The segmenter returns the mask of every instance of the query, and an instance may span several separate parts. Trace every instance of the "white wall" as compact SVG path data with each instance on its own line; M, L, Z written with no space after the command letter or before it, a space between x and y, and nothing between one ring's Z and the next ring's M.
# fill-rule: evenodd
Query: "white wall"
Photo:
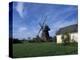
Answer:
M74 39L74 41L78 42L78 33L72 33L70 34L71 38L71 43Z
M62 43L62 41L61 36L63 35L57 35L57 43Z
M71 33L70 35L71 39L70 42L73 42L73 40L77 42L78 42L78 33ZM62 43L62 39L61 38L62 35L57 35L57 43Z

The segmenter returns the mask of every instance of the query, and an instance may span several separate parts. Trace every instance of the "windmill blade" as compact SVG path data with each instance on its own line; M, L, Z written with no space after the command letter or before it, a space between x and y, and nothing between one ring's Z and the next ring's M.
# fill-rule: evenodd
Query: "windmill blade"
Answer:
M39 23L40 27L42 27L41 23Z
M47 16L45 16L45 18L43 22L42 26L44 26L47 19L46 20Z
M44 18L42 25L40 22L39 24L41 28L44 27L45 23L47 19L46 20L47 16L45 16L45 20ZM43 15L41 19L44 17Z
M41 28L40 29L37 35L39 36L39 35L41 31L44 27L46 20L47 16L45 16L45 18L42 24L40 22L39 24ZM44 17L43 15L41 19Z
M38 37L40 33L40 32L42 28L41 27L38 33Z

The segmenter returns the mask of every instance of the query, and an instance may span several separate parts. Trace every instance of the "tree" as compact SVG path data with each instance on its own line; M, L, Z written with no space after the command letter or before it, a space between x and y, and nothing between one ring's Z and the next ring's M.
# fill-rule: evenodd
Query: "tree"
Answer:
M66 45L70 43L70 34L67 32L66 32L62 34L62 41L64 45Z

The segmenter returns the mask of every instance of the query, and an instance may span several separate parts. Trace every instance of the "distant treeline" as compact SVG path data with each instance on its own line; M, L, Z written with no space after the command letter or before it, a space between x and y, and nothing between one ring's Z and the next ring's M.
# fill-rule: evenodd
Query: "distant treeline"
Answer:
M22 43L22 41L18 39L9 38L9 42L12 43Z
M45 42L45 41L39 38L28 39L24 39L20 40L16 38L17 39L13 38L9 38L9 41L13 43L20 43L27 42L31 43L38 42ZM56 35L55 37L52 38L51 36L48 42L56 42Z
M43 40L39 38L34 38L30 40L27 41L30 42L45 42L44 40ZM51 38L47 41L46 42L52 42L56 42L56 35L54 38L50 37Z

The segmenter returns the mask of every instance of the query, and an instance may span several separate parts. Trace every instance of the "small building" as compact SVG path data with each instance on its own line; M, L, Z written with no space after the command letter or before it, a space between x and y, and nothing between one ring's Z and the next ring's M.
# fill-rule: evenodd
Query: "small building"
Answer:
M67 30L70 36L70 42L74 42L72 41L78 42L78 25L76 24L74 25L72 25L64 27L59 29L59 31L57 31L56 36L57 41L55 42L60 43L62 43L62 34L64 34Z

